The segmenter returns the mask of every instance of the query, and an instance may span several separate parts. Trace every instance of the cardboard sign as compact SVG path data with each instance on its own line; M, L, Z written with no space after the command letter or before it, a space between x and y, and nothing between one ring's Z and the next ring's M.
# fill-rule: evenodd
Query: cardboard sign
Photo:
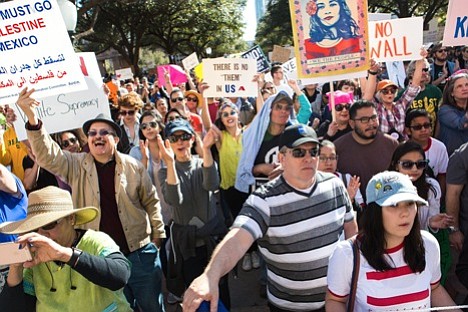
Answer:
M204 92L204 97L254 97L258 95L258 84L251 82L256 73L257 67L256 61L252 59L233 59L217 58L215 59L203 59L203 73L204 81L207 82L210 87Z
M271 59L273 63L274 62L278 62L283 63L289 60L291 55L291 51L289 48L281 47L283 46L274 45L274 46Z
M196 67L199 63L199 61L196 52L194 52L182 60L182 64L185 70L191 70L191 69Z
M115 70L116 79L120 81L121 80L126 81L124 80L133 79L134 77L134 76L131 68L121 68L123 69L119 69Z
M467 45L468 41L468 8L466 0L450 0L448 6L447 16L445 24L443 39L443 46L450 46Z
M245 52L241 55L242 58L251 59L255 59L257 63L257 72L261 73L266 72L270 70L270 65L268 61L261 48L257 45Z
M95 117L101 113L110 116L110 112L108 99L103 89L103 83L97 62L94 53L88 52L86 53L77 53L75 57L82 63L83 73L86 73L84 77L87 86L87 90L70 93L63 93L42 99L39 107L36 108L36 113L38 117L43 123L49 133L54 133L70 129L81 128L84 122ZM19 140L23 140L27 138L24 125L28 119L16 104L11 106L18 117L15 123L15 130ZM33 92L32 97L37 95Z
M407 18L377 21L369 23L370 53L370 57L379 62L390 61L417 60L421 58L420 54L420 50L423 44L423 17L413 17Z
M41 0L35 1L23 0L5 2L0 4L0 103L11 103L15 101L19 93L23 88L28 87L36 89L35 97L40 98L61 93L82 90L86 88L86 84L70 40L59 8L55 0Z
M186 83L187 81L186 73L184 71L180 66L171 64L170 65L166 65L160 66L157 67L158 75L158 84L160 87L165 86L165 72L168 71L170 75L170 79L173 86L176 86L182 83Z

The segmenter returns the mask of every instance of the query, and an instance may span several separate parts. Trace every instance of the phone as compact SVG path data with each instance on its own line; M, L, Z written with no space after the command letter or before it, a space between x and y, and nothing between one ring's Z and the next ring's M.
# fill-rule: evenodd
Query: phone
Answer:
M7 265L12 264L21 263L32 260L32 256L28 247L26 246L19 250L20 244L15 242L8 242L6 243L0 243L0 265Z

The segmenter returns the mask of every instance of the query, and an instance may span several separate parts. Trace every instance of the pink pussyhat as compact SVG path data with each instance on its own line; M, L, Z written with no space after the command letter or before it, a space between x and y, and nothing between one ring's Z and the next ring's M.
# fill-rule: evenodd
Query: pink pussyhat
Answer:
M345 92L338 90L339 91L334 91L333 95L334 97L334 103L335 105L339 104L343 104L347 103L348 104L352 104L354 100L354 97L353 92ZM329 101L328 106L330 111L332 111L331 102L332 101ZM330 93L332 92L329 92L325 94L329 99L330 97Z

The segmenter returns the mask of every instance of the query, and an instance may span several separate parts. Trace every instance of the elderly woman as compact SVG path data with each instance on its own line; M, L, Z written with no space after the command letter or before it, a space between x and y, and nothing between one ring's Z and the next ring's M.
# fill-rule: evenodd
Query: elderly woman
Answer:
M90 230L75 229L75 225L82 225L95 219L99 210L94 207L74 209L71 196L68 192L54 187L48 187L31 193L28 199L28 211L26 219L20 221L3 223L0 227L0 232L10 234L27 233L17 238L21 248L28 248L33 256L31 261L10 265L10 270L4 290L0 295L0 306L6 311L132 311L123 293L123 288L130 275L130 265L115 243L107 234Z

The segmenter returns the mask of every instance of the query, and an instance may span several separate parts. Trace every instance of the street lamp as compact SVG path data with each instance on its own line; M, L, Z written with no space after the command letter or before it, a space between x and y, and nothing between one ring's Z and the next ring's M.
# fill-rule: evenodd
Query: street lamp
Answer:
M206 51L207 56L210 57L210 56L212 52L212 48L211 47L207 47L205 51Z
M77 9L74 3L71 2L67 0L57 0L58 5L59 7L66 26L67 30L69 34L74 34L77 23Z

